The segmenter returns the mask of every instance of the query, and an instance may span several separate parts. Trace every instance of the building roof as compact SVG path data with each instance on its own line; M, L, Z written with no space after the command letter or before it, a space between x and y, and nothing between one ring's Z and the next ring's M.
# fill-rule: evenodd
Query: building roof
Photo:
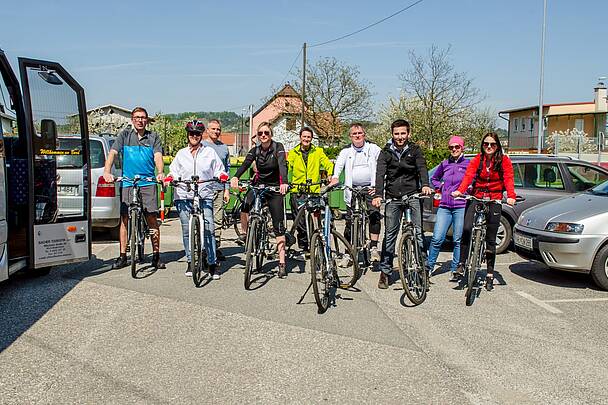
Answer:
M581 112L579 111L584 110L584 106L593 106L588 112L589 113L595 112L595 104L592 100L592 102L585 102L563 103L547 104L543 104L543 110L548 109L549 113L544 115L559 115L576 114L587 113L587 111ZM509 114L522 111L531 110L538 110L538 105L533 105L535 106L522 107L505 110L499 112L499 114L507 113ZM551 114L551 110L560 110L560 113ZM573 107L572 109L577 111L568 112L569 107Z
M301 99L300 95L296 91L289 83L286 83L283 88L270 98L253 114L253 118L257 115L267 107L271 103L276 99L281 97L282 98L296 98L299 100Z
M126 113L131 114L131 110L128 109L123 107L112 104L105 104L107 105L98 106L91 109L87 110L87 114L96 110L110 108L122 111Z

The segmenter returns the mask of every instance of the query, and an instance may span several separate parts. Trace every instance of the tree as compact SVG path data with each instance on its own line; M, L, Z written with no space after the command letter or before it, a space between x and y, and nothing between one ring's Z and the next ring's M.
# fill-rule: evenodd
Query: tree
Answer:
M373 112L372 101L371 83L360 78L360 73L357 66L349 66L332 57L319 59L314 65L307 66L306 74L305 109L305 121L314 126L325 138L327 144L332 143L341 138L348 123L371 118ZM295 80L294 89L302 95L301 80ZM295 75L301 77L303 71L299 70Z
M412 122L415 129L416 136L431 150L439 145L444 145L450 134L459 133L468 138L488 128L494 126L495 122L488 110L479 110L478 106L485 99L480 93L466 73L456 72L449 59L450 47L442 50L433 44L425 56L418 55L414 51L410 51L409 56L411 68L399 76L402 83L402 93L397 100L389 99L389 103L384 109L384 114L391 116L399 114L408 117Z

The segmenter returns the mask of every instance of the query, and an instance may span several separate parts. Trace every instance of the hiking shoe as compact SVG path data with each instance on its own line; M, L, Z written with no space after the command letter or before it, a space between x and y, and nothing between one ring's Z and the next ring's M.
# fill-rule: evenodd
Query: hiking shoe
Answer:
M120 255L115 261L112 266L113 269L118 269L123 268L127 266L127 259L126 255Z
M380 254L377 247L374 247L370 249L370 258L371 262L378 262L381 260L380 255Z
M494 278L492 277L486 277L486 290L488 291L492 291L494 287L493 286L493 282Z
M380 273L380 277L378 283L378 288L381 289L388 289L389 285L388 275L385 273L381 271Z
M164 263L160 261L160 256L158 252L154 252L156 253L153 253L152 264L153 267L157 269L165 269L166 267Z
M353 263L350 256L351 255L345 254L341 260L339 264L339 267L344 268L350 267Z
M465 272L464 268L464 264L463 263L459 263L456 268L455 273L460 276L464 276Z
M191 263L189 261L187 264L187 268L184 274L185 274L186 277L192 277L193 273L192 275Z
M457 273L456 272L452 272L450 277L449 282L457 282L459 281L460 275Z
M226 259L225 255L223 254L221 250L217 249L216 252L216 259L219 261L225 261Z
M283 278L287 277L286 266L286 264L284 263L279 263L278 268L278 276L279 278Z

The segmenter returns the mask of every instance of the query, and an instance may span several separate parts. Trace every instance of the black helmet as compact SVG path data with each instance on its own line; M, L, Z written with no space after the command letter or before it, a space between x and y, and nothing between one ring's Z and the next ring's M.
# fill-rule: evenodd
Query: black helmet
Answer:
M190 121L186 124L185 128L188 133L192 132L197 133L201 133L205 131L205 126L203 122L195 119L195 120Z

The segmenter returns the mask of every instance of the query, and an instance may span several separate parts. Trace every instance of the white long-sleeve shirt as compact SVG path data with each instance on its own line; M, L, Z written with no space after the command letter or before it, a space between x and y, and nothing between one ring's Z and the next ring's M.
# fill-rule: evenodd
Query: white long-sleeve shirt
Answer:
M344 184L349 187L353 187L353 176L355 160L360 163L365 160L370 171L370 185L375 186L376 169L378 156L382 149L373 143L367 142L361 148L355 148L352 144L340 152L337 158L332 177L339 179L340 175L343 170L345 171L345 177ZM348 206L350 205L351 197L351 191L345 188L344 193L344 200ZM359 155L359 159L356 158L359 153L363 155Z
M207 180L216 177L218 177L224 173L224 165L214 149L201 144L193 156L189 146L179 150L169 167L169 175L176 179L189 180L193 175L197 174L200 180ZM215 183L209 182L199 184L199 195L205 199L213 198L215 189ZM174 192L174 200L183 199L193 199L194 193L193 191L188 192L186 185L180 185L175 187Z

